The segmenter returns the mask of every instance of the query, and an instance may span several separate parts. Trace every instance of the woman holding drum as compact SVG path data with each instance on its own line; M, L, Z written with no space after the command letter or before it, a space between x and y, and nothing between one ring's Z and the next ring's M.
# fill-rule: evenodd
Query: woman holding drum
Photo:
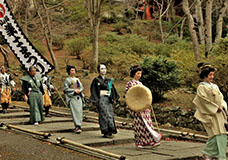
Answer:
M143 148L147 146L154 147L160 145L160 140L161 142L162 135L156 132L152 124L151 115L151 111L149 108L152 104L152 96L150 90L142 84L139 80L141 78L142 74L142 70L140 66L136 65L130 68L130 75L133 79L128 82L125 89L127 106L131 115L135 118L133 123L134 127L135 143L138 148Z

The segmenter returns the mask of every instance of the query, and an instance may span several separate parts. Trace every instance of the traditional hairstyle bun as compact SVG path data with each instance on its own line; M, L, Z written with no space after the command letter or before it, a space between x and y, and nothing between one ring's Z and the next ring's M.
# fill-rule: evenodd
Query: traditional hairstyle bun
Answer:
M130 69L130 77L132 77L132 79L135 75L137 71L142 71L142 70L141 66L137 64L138 65L133 65Z
M197 67L201 69L200 76L201 79L203 79L207 77L208 77L208 76L210 72L214 72L215 70L215 69L211 64L202 62L198 64Z
M200 68L206 63L202 62L198 64L197 67Z

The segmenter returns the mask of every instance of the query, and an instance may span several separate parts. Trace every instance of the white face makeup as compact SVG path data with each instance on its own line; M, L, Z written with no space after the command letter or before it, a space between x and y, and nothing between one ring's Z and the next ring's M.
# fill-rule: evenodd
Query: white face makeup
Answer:
M107 71L106 66L102 64L100 66L100 73L101 75L105 75Z

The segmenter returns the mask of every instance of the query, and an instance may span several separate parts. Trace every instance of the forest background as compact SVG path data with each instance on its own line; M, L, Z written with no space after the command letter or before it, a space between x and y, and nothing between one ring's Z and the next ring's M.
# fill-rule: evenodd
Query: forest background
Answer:
M123 97L126 83L130 80L129 73L130 67L135 64L140 64L143 69L143 76L141 80L146 86L150 88L153 94L153 101L158 108L166 107L184 110L194 112L195 107L192 103L197 85L200 80L198 75L201 70L196 66L200 62L206 62L210 63L216 67L215 81L224 95L226 102L228 99L228 57L227 53L228 45L228 18L227 14L228 0L184 0L180 1L174 0L146 0L142 1L134 0L34 0L6 0L8 3L16 19L22 29L34 46L55 66L55 70L48 74L52 77L52 82L58 89L61 94L63 94L62 90L64 81L67 76L66 69L66 65L75 65L78 71L77 75L85 87L84 94L86 95L88 104L90 94L89 90L92 79L98 75L95 70L98 63L103 63L107 65L108 73L108 77L114 78L114 83L120 95L120 101L116 108L116 112L120 110L125 111L125 102ZM1 37L0 53L0 63L5 65L16 81L18 90L20 90L20 83L19 79L24 73L22 67ZM59 106L65 106L55 92L52 98L54 105ZM14 95L14 100L22 100L19 91ZM150 18L145 14L148 7L150 10ZM122 116L129 117L127 113L123 112ZM93 108L89 104L88 109Z

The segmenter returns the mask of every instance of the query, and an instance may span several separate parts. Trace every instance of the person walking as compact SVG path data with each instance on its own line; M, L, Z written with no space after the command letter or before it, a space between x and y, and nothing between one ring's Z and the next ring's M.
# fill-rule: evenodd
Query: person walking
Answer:
M19 80L21 80L22 92L24 96L24 101L28 103L30 107L30 118L29 122L32 124L37 125L43 121L44 121L43 110L43 96L42 96L44 93L42 82L42 78L36 74L36 68L35 66L31 66L29 69L29 74L24 76Z
M133 125L134 127L134 131L135 143L136 147L140 148L151 147L159 146L162 138L162 135L156 132L154 129L151 118L151 111L150 109L146 109L146 110L140 112L136 112L127 107L132 117L134 117ZM137 85L144 85L138 80L141 78L142 74L142 69L139 65L135 65L131 67L130 72L130 77L133 78L133 79L128 82L125 88L125 95L127 92L132 86Z
M42 77L43 79L43 88L44 90L43 101L45 112L45 117L51 117L51 115L49 113L49 109L51 108L52 104L51 96L51 92L57 90L51 83L51 78L48 76L46 75Z
M99 73L98 77L94 78L91 84L90 89L91 95L90 100L98 107L99 117L99 123L101 131L101 132L105 138L113 138L113 134L117 134L117 131L114 118L113 106L114 102L118 100L119 96L113 84L113 79L106 78L106 74L107 70L105 65L103 64L99 64L97 68L98 73Z
M214 78L215 70L215 68L211 65L207 63L199 63L197 67L201 69L199 77L202 79L202 83L201 81L198 86L196 95L193 101L196 107L196 111L194 115L195 118L202 122L203 125L208 135L209 139L207 140L205 148L203 150L204 158L207 160L211 160L215 158L219 159L220 160L226 160L226 156L227 138L225 125L227 125L227 119L226 115L227 109L227 103L223 100L223 95L220 91L218 86L212 82Z
M13 91L17 91L16 90L15 86L16 84L13 80L10 74L6 73L6 68L3 66L1 66L0 69L0 97L1 101L2 111L3 114L8 113L7 108L8 110L9 105L11 102L11 86Z
M81 127L82 123L82 112L84 104L84 96L82 92L84 88L82 84L79 79L75 77L76 72L76 68L77 67L68 65L66 69L69 76L69 77L66 78L64 84L64 92L66 97L66 101L68 106L71 110L72 115L75 127L75 129L73 130L76 134L80 134L82 131Z

